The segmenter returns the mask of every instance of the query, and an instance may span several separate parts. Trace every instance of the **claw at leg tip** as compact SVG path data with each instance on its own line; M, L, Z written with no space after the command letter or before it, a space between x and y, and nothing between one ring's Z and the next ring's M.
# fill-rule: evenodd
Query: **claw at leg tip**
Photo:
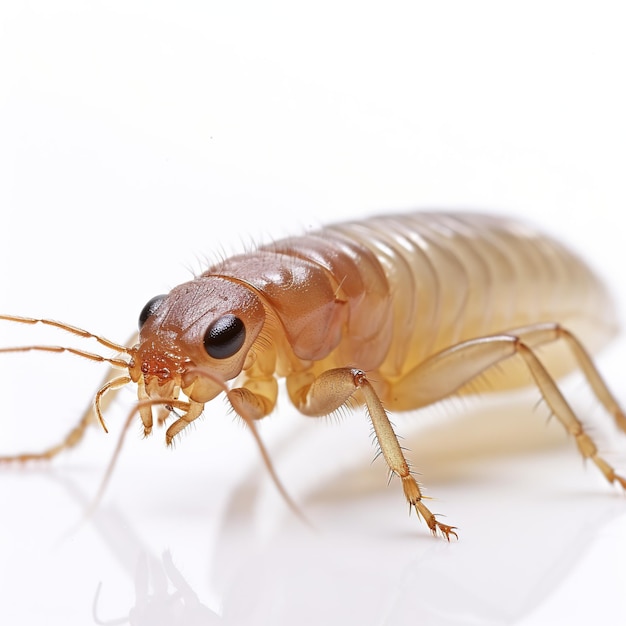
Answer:
M623 490L626 491L626 478L623 477L616 474L615 473L614 480L616 481L620 484Z
M458 534L454 531L458 529L456 528L458 527L452 527L444 525L439 525L439 529L442 534L443 537L449 542L450 542L450 535L454 535L455 539L458 540Z

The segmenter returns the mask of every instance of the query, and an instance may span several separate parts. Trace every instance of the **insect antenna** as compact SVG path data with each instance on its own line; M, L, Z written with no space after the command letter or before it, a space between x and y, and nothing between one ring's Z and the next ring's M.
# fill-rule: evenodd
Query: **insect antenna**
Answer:
M189 368L189 373L196 373L201 376L209 379L219 385L225 393L236 414L242 418L248 427L258 447L265 466L278 491L294 514L304 523L311 528L313 528L312 524L306 517L290 496L282 483L275 470L268 451L261 438L255 423L254 419L247 415L245 410L243 410L237 398L230 390L222 380L203 368Z
M242 416L250 430L256 442L262 457L264 463L273 481L279 492L289 507L296 516L309 527L313 528L313 526L289 495L279 478L274 468L267 450L259 434L254 421L243 415Z
M108 363L115 367L123 369L128 369L128 362L123 359L115 358L108 358L91 352L75 349L70 347L60 346L30 345L32 346L23 346L4 348L0 348L0 353L23 352L36 351L57 353L61 353L65 352L94 361L104 363Z
M40 324L56 328L85 339L94 339L104 347L123 354L132 355L132 349L82 329L63 323L48 319L4 315L0 315L0 320L31 325ZM31 351L57 353L67 353L101 363L107 363L115 368L129 370L129 363L121 358L105 357L96 353L65 346L53 345L30 345L4 348L0 348L0 353L31 352ZM95 403L96 415L103 429L108 432L101 410L101 400L103 395L109 391L118 389L131 381L130 377L119 377L106 383L99 391L96 396ZM131 343L135 336L131 339Z
M82 329L60 322L54 320L38 318L32 318L16 316L0 315L0 320L10 321L12 322L31 325L40 324L56 328L83 338L91 338L95 340L101 345L117 352L129 354L130 348L111 341L105 338ZM11 350L2 350L6 352Z

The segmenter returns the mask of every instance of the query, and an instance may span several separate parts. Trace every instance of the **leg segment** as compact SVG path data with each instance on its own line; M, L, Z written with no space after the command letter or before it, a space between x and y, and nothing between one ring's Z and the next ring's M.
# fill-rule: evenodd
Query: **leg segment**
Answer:
M79 422L60 443L41 452L35 453L25 453L14 455L0 457L0 463L8 463L15 462L22 463L32 461L47 460L51 459L66 449L76 446L82 439L88 426L95 421L95 414L91 406L84 414Z
M622 431L626 432L626 416L618 403L612 394L598 371L589 354L581 343L572 333L558 325L555 325L555 331L558 337L566 341L583 374L586 378L598 399L610 415L612 415L617 425Z
M516 349L526 362L533 377L543 396L553 412L563 424L569 433L574 436L579 450L584 458L590 458L596 465L610 483L618 482L626 490L626 479L616 474L615 470L602 458L598 454L597 447L591 438L584 430L582 423L578 420L567 402L556 385L553 379L529 347L520 342Z
M113 397L113 393L109 393L103 402L103 397L107 392L116 391L123 386L130 382L130 378L124 376L107 381L101 388L96 395L95 401L84 413L78 423L61 442L39 453L24 453L16 455L6 456L0 457L0 463L9 462L24 462L42 460L49 460L63 451L79 444L83 437L88 426L94 422L96 416L106 431L102 416L102 412L108 405Z
M552 377L535 354L536 347L562 339L567 342L580 369L588 381L600 402L614 417L618 426L625 430L626 418L604 382L588 354L577 339L568 331L557 324L542 324L517 329L505 334L474 339L458 344L431 357L418 366L393 387L391 403L398 408L412 408L402 403L410 402L413 408L433 403L455 393L462 387L491 367L516 354L522 358L547 404L565 428L575 439L580 452L584 458L590 458L610 483L617 482L626 489L626 480L617 474L605 460L598 456L597 447L563 396Z
M437 521L434 514L423 504L423 497L419 485L412 474L400 446L396 435L380 400L363 372L358 370L353 370L355 383L363 392L370 417L383 455L391 471L401 478L404 493L410 507L414 507L418 515L422 516L433 534L436 535L438 530L449 542L451 534L457 537L456 528Z
M340 368L326 371L307 385L302 384L307 377L310 382L312 377L308 376L297 381L300 385L296 385L294 379L288 385L291 397L302 414L313 416L327 415L345 404L357 391L361 391L372 422L379 446L391 472L401 478L404 493L410 507L414 507L418 515L422 516L433 533L441 532L444 537L449 540L451 535L457 536L454 527L440 523L432 512L424 505L421 490L410 469L392 426L379 398L363 371L350 368Z
M192 401L188 402L183 402L175 400L170 403L175 408L181 408L184 412L174 423L170 425L166 432L166 445L171 445L173 438L177 435L192 422L200 416L204 408L204 404Z

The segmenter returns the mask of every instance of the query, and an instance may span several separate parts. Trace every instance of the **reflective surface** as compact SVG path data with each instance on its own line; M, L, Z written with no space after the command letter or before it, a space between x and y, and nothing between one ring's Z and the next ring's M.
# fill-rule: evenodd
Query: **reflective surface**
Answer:
M199 437L183 441L174 455L136 440L127 446L107 496L92 518L81 522L82 511L94 493L100 473L72 461L51 469L17 469L4 472L1 497L7 503L20 494L3 516L2 552L13 570L1 581L7 594L2 610L29 623L45 617L55 623L85 623L92 611L101 621L128 616L132 624L263 623L338 623L353 618L364 624L413 624L416 614L426 624L541 624L566 613L571 624L582 624L592 616L605 616L608 624L626 613L621 587L626 580L624 559L626 506L623 496L609 489L594 472L583 470L573 446L565 444L556 423L546 428L541 415L528 409L532 400L523 393L513 402L475 403L460 416L423 416L430 425L415 429L415 419L395 419L435 501L433 508L459 527L460 541L449 543L429 536L426 526L407 516L397 484L386 485L382 463L369 464L368 427L361 415L338 424L318 423L293 416L264 428L278 468L316 530L304 526L286 507L263 472L245 434L235 424L220 428L219 418L198 428L212 441ZM223 470L235 459L245 460L229 477ZM93 433L85 450L94 448L101 433Z

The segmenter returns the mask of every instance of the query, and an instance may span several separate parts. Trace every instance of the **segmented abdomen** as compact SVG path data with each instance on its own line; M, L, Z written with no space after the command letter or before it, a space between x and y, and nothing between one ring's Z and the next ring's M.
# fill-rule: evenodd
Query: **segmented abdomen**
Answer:
M374 253L384 269L389 287L393 331L388 353L378 370L388 379L400 377L433 353L467 339L500 333L515 328L543 322L559 322L576 333L590 349L597 349L615 333L614 311L604 285L578 257L557 241L513 220L491 216L467 214L416 213L407 215L385 216L327 227L323 231L324 238L338 242L347 239ZM506 387L518 383L512 377ZM569 369L564 363L560 373Z

